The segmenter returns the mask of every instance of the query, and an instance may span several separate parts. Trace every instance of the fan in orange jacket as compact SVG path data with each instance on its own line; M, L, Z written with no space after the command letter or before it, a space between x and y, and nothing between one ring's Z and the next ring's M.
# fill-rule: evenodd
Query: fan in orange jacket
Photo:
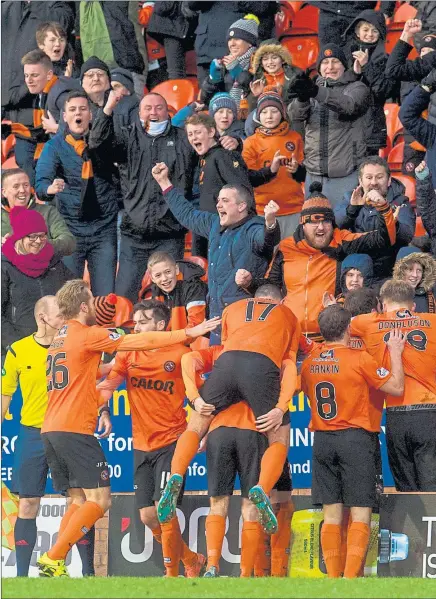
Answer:
M273 90L259 96L256 113L256 118L262 125L256 129L254 134L245 140L242 154L248 168L255 170L270 166L277 149L284 158L276 177L267 183L261 185L255 189L255 198L257 214L262 215L266 204L272 199L279 205L278 215L283 238L294 232L298 222L299 214L303 204L304 196L301 184L305 177L305 168L302 164L304 157L304 143L301 135L290 128L285 116L285 107L279 94ZM279 218L295 214L294 218Z
M304 202L299 226L293 236L284 239L280 242L266 277L269 282L280 287L286 295L284 303L291 308L301 325L302 333L315 340L320 339L317 318L323 307L322 300L324 292L336 295L340 289L340 264L347 255L354 253L365 253L375 256L396 242L396 227L391 208L384 198L374 189L367 194L367 201L378 211L379 226L376 230L365 233L354 233L336 228L332 207L328 199L320 191L320 184L315 182L310 186L311 196ZM236 283L242 287L251 290L264 283L265 279L253 281L250 273L238 269L235 279Z

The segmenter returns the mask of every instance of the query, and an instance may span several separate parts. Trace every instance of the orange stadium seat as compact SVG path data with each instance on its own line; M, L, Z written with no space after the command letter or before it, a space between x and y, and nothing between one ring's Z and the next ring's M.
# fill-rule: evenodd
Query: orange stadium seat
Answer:
M385 46L385 50L387 54L391 53L393 49L401 35L402 27L399 29L394 29L392 30L388 29L386 36ZM413 60L419 56L416 48L413 48L408 56L408 59Z
M400 107L398 104L392 103L386 103L384 106L384 110L386 118L387 130L387 134L392 146L396 145L395 144L396 138L399 134L403 132L403 126L400 120L398 115Z
M306 69L312 67L316 62L319 51L319 42L316 34L311 34L303 33L299 35L287 35L280 40L281 45L288 49L292 58L292 64L302 69Z
M294 13L294 14L298 12L303 5L305 4L304 1L290 1L288 2L283 2L283 4L288 4L293 9Z
M160 59L166 56L165 50L163 45L159 44L155 39L147 35L146 36L146 44L148 57L149 61L152 61Z
M401 170L403 159L405 142L401 142L392 148L389 154L388 159L388 163L391 169L395 171L397 170Z
M292 22L291 32L295 29L305 29L313 32L318 33L319 9L315 7L309 5L305 5L296 12Z
M393 17L387 27L387 33L385 47L387 53L391 53L401 34L404 27L404 23L409 19L414 18L418 10L406 3L404 3L395 10ZM414 47L408 57L410 59L414 59L419 55Z
M400 24L402 31L404 24L407 20L415 18L417 11L417 9L407 3L402 3L395 11L392 20L392 26L395 22L396 25Z
M195 100L196 92L195 86L190 80L184 79L175 79L163 82L154 87L152 91L161 95L166 99L167 103L176 109L177 111Z
M1 151L2 155L2 163L5 162L8 158L16 142L15 136L11 134L6 139L2 140L2 147Z
M386 144L387 144L385 148L381 148L379 151L379 156L387 160L392 147L391 141L388 135L387 137Z
M116 327L120 327L124 325L131 325L131 322L133 314L133 303L126 298L121 296L117 296L116 311L114 321Z
M151 276L148 270L147 270L144 275L141 283L141 287L138 293L138 299L139 301L144 298L145 291L152 283Z
M18 168L18 166L15 159L15 156L13 155L4 162L2 164L2 169L5 169L3 170L9 169Z
M280 7L279 11L275 14L275 23L276 37L279 39L285 32L291 28L291 24L294 17L295 12L291 2L280 2Z
M409 199L411 205L414 206L416 205L416 190L415 192L416 183L414 178L410 176L402 174L403 173L394 172L393 175L395 178L403 183L406 189L405 194Z
M417 237L424 236L428 233L427 232L422 222L422 218L418 215L416 218L416 224L415 231L414 235Z

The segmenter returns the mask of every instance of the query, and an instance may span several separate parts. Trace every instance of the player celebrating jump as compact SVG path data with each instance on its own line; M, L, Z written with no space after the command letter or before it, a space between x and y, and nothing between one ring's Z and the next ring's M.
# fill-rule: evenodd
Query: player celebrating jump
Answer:
M218 326L219 320L206 321L191 329L168 332L150 332L121 337L118 333L95 326L95 311L92 294L87 284L82 280L73 280L66 283L56 295L60 311L66 322L55 337L48 351L47 366L48 406L42 429L42 436L48 463L52 474L53 485L56 490L68 490L72 503L62 519L58 539L52 548L37 561L41 576L51 577L68 576L65 564L65 558L72 545L82 537L109 508L111 503L108 465L100 445L94 436L100 399L95 384L102 352L129 351L139 351L183 343L191 337L201 336ZM82 504L82 490L86 497L86 502Z
M297 319L289 309L278 301L265 299L263 287L259 287L255 297L233 303L224 310L222 322L222 338L223 350L202 390L202 396L195 400L196 411L192 412L187 429L178 440L171 467L171 475L158 506L158 517L161 522L167 522L174 517L178 495L183 483L183 478L192 459L196 454L201 438L205 435L214 416L234 403L244 400L249 404L256 418L257 431L267 433L269 445L262 459L259 481L249 492L249 498L258 508L261 523L265 531L272 535L277 529L277 520L268 497L274 485L281 475L288 451L290 423L288 404L296 385L296 356L300 335L300 329ZM281 373L282 363L286 368L282 378L293 377L293 383L281 387Z

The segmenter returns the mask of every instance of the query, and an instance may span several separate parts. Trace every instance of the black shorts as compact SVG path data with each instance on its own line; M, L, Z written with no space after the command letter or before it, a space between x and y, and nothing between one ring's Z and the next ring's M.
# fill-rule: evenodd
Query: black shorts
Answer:
M377 433L372 433L362 429L351 428L337 431L317 431L314 436L312 478L312 501L314 505L326 505L341 503L348 507L369 507L374 508L377 504L376 492L377 470L377 457L379 450L379 438Z
M176 441L170 445L151 452L147 452L134 449L134 485L136 504L138 509L154 506L156 501L159 501L162 493L171 474L171 463L176 445ZM184 482L178 498L178 505L182 503L185 482Z
M260 472L260 465L262 457L268 445L267 437L252 430L229 427L219 427L208 434L206 448L208 479L208 491L209 497L231 496L234 490L236 475L240 478L241 496L247 498L249 490L258 483ZM289 462L286 460L282 473L274 488L279 491L292 491Z
M44 448L53 481L53 486L56 491L62 491L72 488L93 489L103 487L110 487L110 479L107 460L96 436L69 432L48 432L41 435L44 444Z
M410 410L404 411L387 410L386 421L386 438L389 463L397 490L403 492L436 492L436 410L427 410L410 406Z
M202 387L201 395L205 402L215 406L215 415L238 401L246 401L251 408L256 418L267 413L277 405L280 393L280 369L266 356L253 352L237 351L233 350L222 354L215 363L212 371ZM282 424L289 424L290 420L289 411L283 417Z
M48 466L43 443L41 437L41 432L39 428L26 426L21 424L15 449L14 461L12 479L10 489L13 492L23 498L44 497L48 472Z

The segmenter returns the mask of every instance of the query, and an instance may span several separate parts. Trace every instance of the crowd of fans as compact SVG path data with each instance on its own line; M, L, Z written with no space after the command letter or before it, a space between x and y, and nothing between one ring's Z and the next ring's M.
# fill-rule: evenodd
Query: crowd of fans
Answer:
M319 56L305 71L293 65L299 61L274 35L280 2L2 2L2 132L5 166L2 177L2 288L3 348L30 330L34 301L55 290L67 277L89 277L93 294L103 297L113 292L134 302L148 284L147 263L154 252L165 252L178 262L191 253L208 274L208 312L219 316L226 305L253 291L256 279L263 278L272 260L268 278L281 286L308 335L318 335L316 319L324 304L322 298L346 294L343 258L356 253L365 255L347 258L347 269L361 274L355 285L376 287L390 276L403 277L406 271L423 271L416 287L425 308L434 310L435 203L436 51L435 3L415 2L418 13L406 21L390 55L386 50L387 28L401 2L308 2L319 8ZM198 80L187 78L198 90L196 99L175 111L163 94L147 90L157 80L186 78L187 54L195 52ZM387 107L399 102L404 154L402 169L387 159L392 141ZM169 179L189 204L165 196L150 171L158 163L166 163ZM272 206L281 232L262 233L266 206ZM146 52L156 43L167 58L152 61ZM42 215L46 225L37 227L29 209ZM25 260L40 264L31 274L22 265ZM315 212L324 215L318 225L309 215Z

